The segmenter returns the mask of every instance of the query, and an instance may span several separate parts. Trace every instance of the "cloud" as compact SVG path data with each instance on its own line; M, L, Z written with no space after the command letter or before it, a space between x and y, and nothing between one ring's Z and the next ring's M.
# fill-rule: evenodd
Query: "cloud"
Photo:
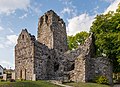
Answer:
M65 8L60 12L63 14L67 13L70 14L73 10L67 7Z
M4 45L2 44L0 44L0 48L4 48Z
M115 0L101 0L99 1L103 1L111 3Z
M17 40L18 36L16 35L9 35L7 36L8 42L8 43L15 44L17 43Z
M42 4L40 4L35 7L34 8L35 13L38 15L40 15L42 11L40 9L42 6Z
M7 61L0 61L0 63L3 67L4 68L10 68L10 66L13 70L15 66L13 66L15 65Z
M40 15L42 12L41 8L43 5L41 3L33 2L31 6L30 7L29 12L32 16L35 15L40 16ZM33 15L33 13L34 13L34 14Z
M95 14L100 14L98 12L99 6L97 6L93 9L94 13Z
M110 4L108 8L104 11L104 14L108 13L110 11L114 11L115 12L118 7L118 5L120 2L120 0L115 0L114 2Z
M65 5L62 11L60 12L63 17L66 13L68 16L69 17L73 17L77 15L77 11L76 6L74 6L71 0L60 0L63 4L64 5Z
M0 26L0 31L4 30L4 28Z
M4 13L8 15L15 12L15 10L19 9L22 10L27 10L27 9L30 5L30 0L0 0L0 13Z
M82 14L78 16L72 18L68 20L68 22L67 31L68 35L74 35L79 32L83 31L87 31L87 33L90 29L90 25L91 27L93 20L94 22L94 17L96 16L89 16L89 14L85 13L83 14Z
M19 19L23 19L23 18L27 17L27 13L25 13L25 14L19 17Z
M14 31L10 28L7 29L12 33L14 33Z
M8 35L5 37L0 37L0 48L6 48L13 47L17 42L17 40L18 36L16 35Z
M68 20L67 31L68 35L74 35L79 32L83 31L87 31L87 33L90 29L90 25L91 27L93 20L94 22L94 17L97 15L94 15L90 16L89 14L85 13L82 14L74 17L72 17L72 18ZM111 3L107 9L106 7L106 10L102 13L104 14L110 11L116 11L117 8L120 1L120 0L114 0L116 1L112 0L108 1L110 0L105 0L103 1L107 1L111 2ZM97 13L96 9L97 11L99 7L97 6L98 7L94 8L94 13L97 14Z

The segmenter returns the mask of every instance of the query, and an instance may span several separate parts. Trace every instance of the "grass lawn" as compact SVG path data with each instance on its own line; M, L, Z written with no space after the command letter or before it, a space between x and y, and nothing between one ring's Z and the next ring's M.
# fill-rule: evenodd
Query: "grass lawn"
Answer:
M78 83L65 83L65 85L67 85L75 87L109 87L111 86L105 85L94 83L84 83L80 82Z
M61 87L56 85L55 85L51 83L44 81L20 81L16 82L0 82L0 87Z

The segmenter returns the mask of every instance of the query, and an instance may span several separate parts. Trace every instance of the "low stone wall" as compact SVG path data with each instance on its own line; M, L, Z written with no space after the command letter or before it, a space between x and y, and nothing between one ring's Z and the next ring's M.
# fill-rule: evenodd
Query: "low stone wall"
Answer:
M103 57L99 57L93 60L95 60L94 66L95 64L95 75L97 76L101 75L99 76L105 76L108 80L109 84L113 84L112 75L113 73L112 64L108 58Z

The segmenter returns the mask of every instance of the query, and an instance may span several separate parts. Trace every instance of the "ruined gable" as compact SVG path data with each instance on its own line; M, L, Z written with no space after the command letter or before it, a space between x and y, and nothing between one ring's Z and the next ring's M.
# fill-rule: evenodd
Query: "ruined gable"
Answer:
M22 29L22 31L19 36L17 40L17 43L20 44L24 43L25 44L29 44L31 41L31 43L35 41L36 40L34 35L32 35L29 33L28 33L27 29Z
M32 76L34 72L33 70L34 66L34 47L35 37L33 35L29 34L27 30L25 29L24 28L18 38L17 43L15 47L15 65L16 79L20 79L22 78L28 80L32 79Z

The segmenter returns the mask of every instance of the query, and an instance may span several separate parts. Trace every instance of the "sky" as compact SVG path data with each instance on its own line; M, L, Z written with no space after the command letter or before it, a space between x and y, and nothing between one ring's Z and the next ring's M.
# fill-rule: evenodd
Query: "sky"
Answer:
M40 17L41 16L46 12L51 9L55 11L65 22L66 24L67 34L70 35L74 35L79 32L84 31L85 31L89 32L90 28L90 27L95 19L94 19L96 15L103 14L104 14L111 10L111 11L115 11L120 1L120 0L0 0L0 65L1 65L5 68L13 68L13 70L15 65L14 62L14 49L15 45L17 42L18 35L20 34L21 30L26 28L30 33L36 36L37 36L38 21Z

